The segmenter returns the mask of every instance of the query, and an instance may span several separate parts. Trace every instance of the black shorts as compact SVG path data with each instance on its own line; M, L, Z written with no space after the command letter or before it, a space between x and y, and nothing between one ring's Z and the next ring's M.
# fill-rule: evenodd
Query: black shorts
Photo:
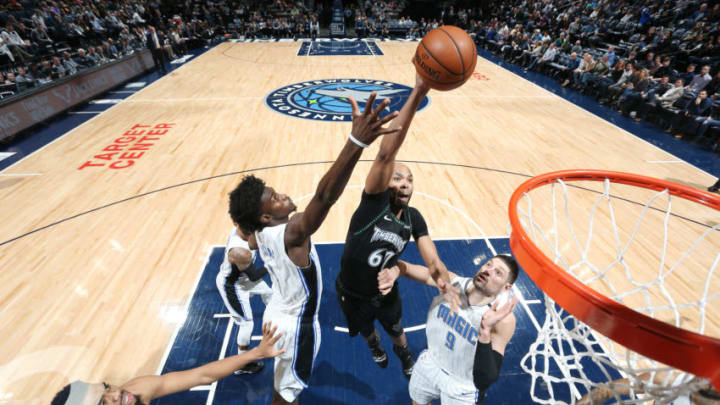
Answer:
M336 288L338 301L346 319L350 336L353 337L359 333L365 337L369 336L375 329L374 322L376 318L379 321L383 328L391 337L396 338L402 335L403 331L401 319L402 315L402 304L399 294L397 282L391 292L384 296L370 297L363 297L352 293L343 288L338 279L336 283Z

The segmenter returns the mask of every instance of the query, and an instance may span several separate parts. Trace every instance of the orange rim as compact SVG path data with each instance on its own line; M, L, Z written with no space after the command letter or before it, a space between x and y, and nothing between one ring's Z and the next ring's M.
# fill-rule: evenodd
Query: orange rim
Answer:
M521 225L517 211L517 204L524 194L536 188L559 180L570 181L608 181L660 191L667 189L671 195L686 199L720 211L720 196L675 183L650 177L620 172L596 170L567 170L542 174L526 181L517 188L511 197L509 205L509 216L512 228L510 246L516 258L527 274L547 295L568 312L598 332L632 350L662 363L710 380L714 387L720 391L720 340L679 328L635 311L607 297L582 283L550 260L530 239Z

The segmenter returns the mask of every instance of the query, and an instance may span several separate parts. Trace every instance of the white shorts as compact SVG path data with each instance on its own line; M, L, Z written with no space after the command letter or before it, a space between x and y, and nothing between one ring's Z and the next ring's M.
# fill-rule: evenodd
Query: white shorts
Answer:
M409 385L409 394L412 400L419 404L429 404L431 401L439 398L442 405L474 405L477 401L478 391L470 381L470 383L459 380L458 377L451 375L438 366L432 359L426 350L420 354L413 370Z
M247 280L231 282L226 275L219 273L216 279L216 284L226 308L230 314L233 322L239 326L237 338L237 344L240 346L246 346L250 344L252 329L253 331L253 315L250 303L250 296L259 294L266 305L272 295L272 289L261 279L255 282Z
M283 399L288 402L293 402L308 385L314 362L319 350L321 337L320 332L320 325L316 318L311 322L304 321L298 316L292 316L268 307L263 316L263 323L271 321L273 325L278 327L277 332L282 333L282 337L278 341L275 346L278 350L287 350L284 354L274 358L274 388Z

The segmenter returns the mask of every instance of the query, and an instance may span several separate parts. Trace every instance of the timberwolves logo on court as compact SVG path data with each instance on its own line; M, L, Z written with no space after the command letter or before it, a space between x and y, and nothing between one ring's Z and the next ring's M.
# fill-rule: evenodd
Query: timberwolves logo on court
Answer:
M265 102L268 107L280 113L300 118L325 121L346 122L352 121L352 108L348 97L353 97L358 103L359 108L363 110L371 92L377 92L376 103L388 98L391 102L381 116L400 109L411 92L412 88L404 85L392 82L368 79L324 79L292 84L272 91L266 98ZM430 101L426 96L418 107L418 111L426 107Z

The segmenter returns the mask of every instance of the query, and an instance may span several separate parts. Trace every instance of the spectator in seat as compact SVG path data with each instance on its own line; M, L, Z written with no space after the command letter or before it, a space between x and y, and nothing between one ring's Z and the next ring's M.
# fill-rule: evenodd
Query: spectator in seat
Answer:
M606 54L600 61L598 61L590 71L584 73L581 77L581 90L584 92L589 84L593 84L598 82L607 75L610 69L608 62L610 56Z
M625 71L625 67L626 61L623 59L619 59L612 69L597 82L596 85L601 91L612 85L617 82L622 76Z
M646 91L650 88L651 81L649 75L648 69L643 68L636 71L636 73L631 77L630 82L623 92L617 104L621 112L624 111L627 113L629 106L633 106L639 104L645 96Z
M576 40L575 45L571 48L571 52L578 54L578 55L582 53L583 51L582 45L580 40Z
M690 83L686 88L686 91L694 95L696 95L708 85L712 80L712 78L709 73L710 69L710 65L706 65L701 68L701 72L693 77L692 81Z
M652 76L657 79L657 78L661 78L664 76L669 76L673 74L673 70L671 66L671 59L668 55L662 58L661 66L657 69L655 71Z
M678 139L682 139L684 134L690 133L695 131L697 127L705 118L709 116L712 106L712 100L707 97L707 93L705 90L701 90L692 102L679 114L675 118L668 131L672 133L675 132L674 136Z
M584 53L583 59L580 63L578 68L573 72L572 87L576 89L579 89L581 85L581 81L583 74L591 71L595 67L596 62L590 53Z
M71 58L70 55L66 50L62 54L62 63L68 75L72 75L76 74L78 69L80 68L78 63Z
M97 64L96 63L94 59L89 57L86 53L84 49L80 48L78 50L78 55L75 61L79 66L81 69L93 67Z
M686 84L691 82L694 78L696 74L695 72L696 66L695 64L688 64L684 73L680 74L680 76Z
M5 29L0 34L0 46L6 46L12 54L13 57L10 59L14 62L16 58L18 61L23 62L32 58L32 55L26 50L25 42L13 28L9 22L5 25Z
M663 94L672 88L672 86L669 81L669 76L663 76L659 82L648 81L649 84L648 89L644 90L640 88L636 89L629 94L627 96L621 106L621 111L623 115L632 115L631 111L641 112L637 115L642 115L642 106L655 97L656 94ZM633 117L637 119L637 116Z
M524 51L520 58L519 63L523 66L527 66L531 64L538 58L543 54L543 45L541 41L535 40L531 50Z
M650 112L654 111L659 114L663 114L663 109L668 109L678 100L684 95L684 83L682 79L677 79L672 87L661 94L658 90L649 96L647 102L640 106L640 110L636 119L647 119Z
M103 52L106 56L107 57L112 60L118 59L120 56L119 52L117 48L114 43L113 39L109 38L106 42L103 43Z
M616 58L615 47L614 45L610 45L605 55L609 56L608 57L607 64L609 66L615 66Z
M626 61L625 65L625 69L623 73L617 81L613 84L604 89L601 93L601 97L599 101L602 103L607 103L611 102L623 92L628 86L636 70L633 65L630 61Z
M540 58L536 58L528 67L527 70L533 70L535 67L541 74L543 71L543 67L547 64L553 62L558 52L558 51L554 43L551 42L547 48L547 49Z
M710 136L711 130L718 129L720 128L720 109L715 108L711 115L705 119L700 123L695 135L695 141L704 148L717 148L719 138ZM709 188L708 191L717 192L717 188L720 183L720 181L714 185L714 190Z
M572 76L573 71L579 67L580 60L577 56L577 54L573 52L571 54L567 64L561 68L560 67L559 77L562 82L562 87L568 86L566 85L570 83Z
M718 71L716 75L707 85L704 89L708 92L708 96L717 100L720 100L720 71Z
M42 61L40 69L38 70L38 74L37 76L40 83L43 84L52 81L53 77L53 70L50 61L46 59Z
M169 34L169 38L174 49L176 54L181 55L185 55L187 52L187 48L185 45L185 41L179 35L177 27L172 27ZM288 37L292 34L288 33Z
M0 85L12 85L16 83L14 81L10 80L9 76L10 72L7 77L4 77L2 73L0 73Z
M15 76L15 81L18 87L18 90L21 92L27 89L35 86L35 81L31 74L26 73L24 67L18 67L17 72Z
M654 67L654 58L655 56L653 52L647 52L645 60L635 65L639 68L642 68L650 70Z
M42 48L49 46L52 46L54 42L49 36L46 28L39 24L34 24L31 35L32 38L35 43Z
M57 56L52 57L52 77L55 78L61 78L66 76L67 75L67 71Z
M14 56L10 50L6 41L1 35L0 37L0 55L6 55L6 56L13 64L15 61Z
M96 51L95 47L91 46L89 48L88 46L88 51L87 55L94 63L94 65L100 65L101 63L101 55L99 55Z

